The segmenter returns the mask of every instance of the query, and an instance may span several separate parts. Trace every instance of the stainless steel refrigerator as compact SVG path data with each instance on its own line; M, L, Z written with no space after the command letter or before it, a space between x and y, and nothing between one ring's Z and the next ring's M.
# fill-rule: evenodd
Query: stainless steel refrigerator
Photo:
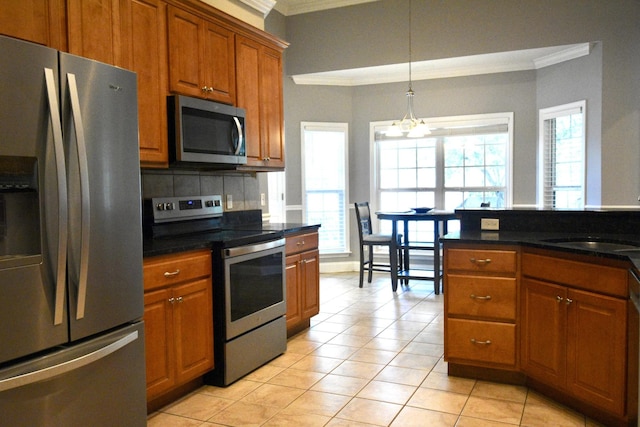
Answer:
M146 426L146 407L143 312L142 259L136 75L128 71L33 44L0 36L0 221L0 425L25 426Z

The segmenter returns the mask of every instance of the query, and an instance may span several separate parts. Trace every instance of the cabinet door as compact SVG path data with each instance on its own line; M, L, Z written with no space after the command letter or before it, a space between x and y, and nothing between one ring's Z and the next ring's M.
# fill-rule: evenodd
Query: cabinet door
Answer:
M236 58L237 106L246 110L245 131L245 135L247 158L247 166L262 166L267 155L263 151L260 128L261 122L259 82L260 72L259 64L260 52L260 44L244 37L240 36L236 36Z
M9 36L29 41L62 50L66 50L66 44L64 12L64 0L20 0L18 1L4 1L0 9L0 33Z
M109 64L120 66L121 53L120 44L119 0L68 0L68 49L70 53L92 59Z
M174 320L176 347L177 378L180 383L194 378L213 368L213 320L211 279L203 279L175 287L173 293Z
M303 273L301 286L303 286L302 304L302 318L309 318L319 313L319 250L315 250L301 254L301 263L303 267L301 272Z
M171 291L166 289L144 293L144 311L146 360L147 400L152 398L171 388L176 383L175 358L174 347L172 307L170 303Z
M232 31L210 22L206 22L204 26L204 60L202 65L203 85L207 87L205 94L207 98L232 105L236 104L235 57L235 47L234 34Z
M169 68L170 90L182 94L201 97L202 93L201 82L203 78L200 74L203 43L201 39L203 34L202 29L203 22L199 17L175 7L168 5Z
M302 320L301 300L300 302L301 295L299 289L300 277L300 269L299 267L300 255L286 256L286 265L285 270L286 276L286 295L287 301L286 320L287 328L291 328Z
M522 283L524 290L524 302L521 315L522 331L522 365L525 372L531 376L552 385L564 386L566 367L566 348L565 344L566 330L566 310L565 306L566 288L530 279L523 279Z
M568 360L567 385L572 394L583 400L623 416L625 405L625 376L627 360L626 354L626 330L627 306L624 300L576 290L568 290L568 296L570 303L566 305L568 320L567 353Z
M166 104L167 84L167 57L166 4L160 0L120 0L120 10L122 34L122 62L125 67L137 73L138 79L138 109L140 160L143 166L164 167L168 164L167 119Z
M260 92L261 120L261 137L267 157L267 166L274 168L284 168L283 106L282 69L281 53L275 50L264 47L260 55L261 65Z

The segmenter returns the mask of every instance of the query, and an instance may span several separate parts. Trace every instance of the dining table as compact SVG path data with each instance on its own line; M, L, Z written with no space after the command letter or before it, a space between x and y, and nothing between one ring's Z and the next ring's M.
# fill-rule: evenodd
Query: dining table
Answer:
M434 293L439 295L441 286L440 246L440 236L448 233L448 220L458 219L454 211L431 209L429 210L411 210L395 212L387 211L376 211L377 218L381 220L390 220L392 224L392 241L396 243L398 234L398 223L402 223L401 245L398 249L402 251L401 264L397 270L397 275L392 275L392 287L395 292L397 288L397 280L404 284L408 284L409 280L434 280ZM409 236L409 224L413 221L433 221L433 242L411 242ZM410 261L410 250L433 251L433 270L411 268Z

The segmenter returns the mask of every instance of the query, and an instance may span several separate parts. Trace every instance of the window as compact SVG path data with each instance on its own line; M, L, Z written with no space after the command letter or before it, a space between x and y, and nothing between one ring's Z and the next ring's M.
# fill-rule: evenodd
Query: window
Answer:
M318 223L322 225L319 231L319 249L321 254L334 254L345 253L349 251L347 232L348 146L348 123L317 123L303 122L301 126L302 140L303 189L304 193L303 208L304 221L310 223Z
M579 209L584 207L585 196L584 192L585 172L585 100L574 103L543 109L539 113L539 129L538 204L544 208Z
M385 133L390 122L376 122L371 124L371 129L374 164L372 171L372 196L377 210L399 211L419 207L432 207L449 210L464 207L506 207L511 205L511 149L513 142L513 113L490 114L429 119L428 124L432 133L422 138L388 137ZM429 241L433 239L433 226L430 222L416 223L409 224L413 227L411 241ZM381 223L382 231L390 232L390 224Z

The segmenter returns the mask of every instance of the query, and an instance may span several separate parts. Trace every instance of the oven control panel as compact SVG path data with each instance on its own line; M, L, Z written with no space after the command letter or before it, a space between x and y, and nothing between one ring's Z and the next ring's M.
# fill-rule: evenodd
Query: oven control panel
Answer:
M158 223L191 219L212 218L222 216L223 212L222 199L222 195L210 195L206 196L165 197L151 199L151 205L153 208L153 214L154 222Z

